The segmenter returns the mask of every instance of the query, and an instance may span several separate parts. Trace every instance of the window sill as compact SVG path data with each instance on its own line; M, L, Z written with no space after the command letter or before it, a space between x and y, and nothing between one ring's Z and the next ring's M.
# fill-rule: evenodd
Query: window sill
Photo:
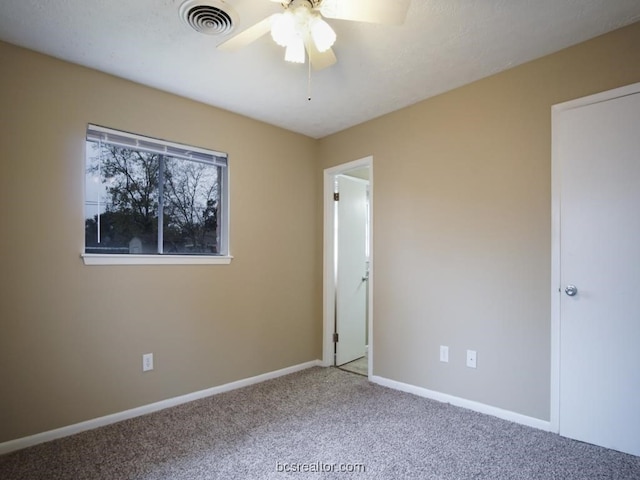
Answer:
M83 260L85 265L227 265L231 263L233 256L209 256L187 255L133 255L129 254L125 255L109 254L80 254Z

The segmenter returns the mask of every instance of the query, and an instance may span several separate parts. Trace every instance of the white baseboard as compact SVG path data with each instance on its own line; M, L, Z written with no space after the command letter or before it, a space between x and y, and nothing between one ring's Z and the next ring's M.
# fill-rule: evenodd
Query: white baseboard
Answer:
M25 437L0 443L0 455L71 435L161 410L196 400L266 381L313 367L322 365L320 360L315 360L275 371L236 381L222 385L165 400L97 418Z
M546 431L552 431L550 422L503 409L478 402L446 394L420 387L396 381L375 375L370 377L370 381L379 385L413 394L430 399L475 411L481 413L490 415L516 423Z

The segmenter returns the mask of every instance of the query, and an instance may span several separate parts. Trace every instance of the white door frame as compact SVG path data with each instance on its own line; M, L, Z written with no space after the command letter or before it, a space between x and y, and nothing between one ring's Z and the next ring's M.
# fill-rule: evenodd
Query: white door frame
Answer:
M557 118L560 112L629 95L640 92L640 82L630 85L558 104L552 106L552 237L551 260L551 328L550 417L550 430L558 434L560 430L560 316L561 283L560 285L560 241L561 235L560 228L561 186L560 177L561 167L558 149L559 137Z
M323 190L324 220L323 265L323 351L322 366L334 366L334 348L333 337L335 321L335 283L334 272L335 256L334 233L335 222L333 193L335 176L355 169L369 167L369 200L368 204L369 212L369 278L367 287L368 291L367 325L368 333L368 376L372 376L373 350L372 323L373 319L373 286L374 276L373 241L373 157L369 156L364 158L329 168L324 170L324 186Z

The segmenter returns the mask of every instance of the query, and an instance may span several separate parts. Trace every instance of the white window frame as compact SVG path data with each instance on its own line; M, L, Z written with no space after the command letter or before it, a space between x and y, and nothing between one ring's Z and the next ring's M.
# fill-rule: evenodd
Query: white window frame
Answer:
M163 153L175 158L180 158L193 161L198 157L205 158L217 159L224 163L220 180L221 193L220 198L220 249L223 253L219 255L178 255L156 254L104 254L84 253L85 247L83 241L83 252L81 256L85 265L200 265L230 264L233 257L229 252L229 177L228 154L221 152L181 144L89 124L87 128L86 140L93 140L102 139L111 144L117 144L125 147L157 153ZM83 199L86 191L84 188Z

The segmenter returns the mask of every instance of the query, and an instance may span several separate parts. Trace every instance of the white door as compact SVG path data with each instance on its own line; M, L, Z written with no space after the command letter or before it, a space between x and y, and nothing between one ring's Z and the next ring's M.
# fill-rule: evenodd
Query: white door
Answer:
M367 281L363 279L366 275L367 181L339 175L337 179L339 198L337 202L337 222L336 226L337 244L336 303L336 331L338 338L336 345L336 365L341 365L365 356L366 315L366 297Z
M640 92L556 112L554 116L554 146L559 176L560 188L560 258L559 409L559 430L561 435L640 456Z

